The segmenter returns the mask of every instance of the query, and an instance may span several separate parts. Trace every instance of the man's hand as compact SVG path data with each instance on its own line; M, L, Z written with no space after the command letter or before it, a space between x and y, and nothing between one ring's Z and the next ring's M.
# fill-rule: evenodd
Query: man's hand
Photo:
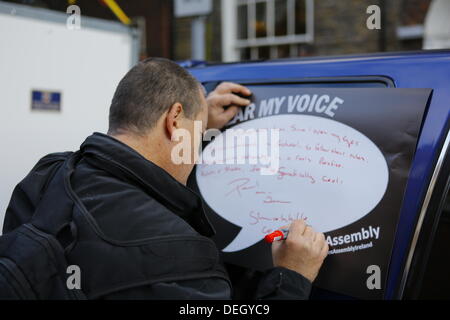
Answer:
M278 241L274 241L272 244L272 254L275 267L276 266L283 267L290 269L299 273L312 282L314 281L317 276L321 266L328 253L328 244L323 233L316 232L309 226L307 226L304 220L295 220L289 227L289 233L286 240Z
M240 94L244 96L250 96L251 94L250 90L238 84L227 82L223 82L212 92L206 98L208 106L208 129L220 129L226 125L238 112L240 107L249 105L252 102L235 94ZM229 107L226 109L223 107Z

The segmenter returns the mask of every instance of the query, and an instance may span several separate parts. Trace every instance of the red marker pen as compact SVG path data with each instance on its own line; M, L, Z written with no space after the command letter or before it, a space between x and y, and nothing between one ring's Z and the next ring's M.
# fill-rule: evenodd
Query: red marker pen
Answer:
M281 240L285 240L287 238L289 231L288 229L279 229L265 236L264 239L267 243L271 243L275 241Z

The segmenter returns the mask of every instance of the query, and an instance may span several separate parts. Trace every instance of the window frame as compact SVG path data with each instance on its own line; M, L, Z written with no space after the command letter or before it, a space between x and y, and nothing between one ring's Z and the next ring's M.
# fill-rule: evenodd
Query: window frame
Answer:
M387 88L395 88L395 83L391 78L384 76L342 76L340 77L313 77L291 78L280 78L258 79L229 79L218 81L205 81L201 83L209 94L212 91L222 82L230 81L238 83L246 86L251 85L269 85L292 84L316 85L331 84L373 83L382 83Z
M437 156L432 177L428 183L428 188L419 214L407 257L405 263L401 280L398 290L398 297L405 299L417 299L421 293L422 285L422 281L426 270L443 209L444 202L447 198L450 186L450 123L448 123L445 132L444 138L441 145L439 155Z
M223 12L233 12L233 19L228 19L232 16L226 14L222 17L223 23L223 30L230 30L223 44L224 48L231 45L235 53L224 54L224 61L240 60L241 52L246 49L250 49L250 56L251 60L255 60L259 59L258 49L264 47L268 47L270 51L270 58L274 59L278 58L277 46L289 45L289 57L298 56L298 44L307 43L312 43L314 40L314 0L305 0L305 34L295 34L295 0L285 0L287 3L287 35L279 36L275 36L275 0L226 0L221 3L229 9L227 10L222 9ZM256 20L256 3L266 3L266 9L267 33L266 37L256 37L256 33L254 27ZM247 6L247 39L239 39L237 23L238 7L243 5Z

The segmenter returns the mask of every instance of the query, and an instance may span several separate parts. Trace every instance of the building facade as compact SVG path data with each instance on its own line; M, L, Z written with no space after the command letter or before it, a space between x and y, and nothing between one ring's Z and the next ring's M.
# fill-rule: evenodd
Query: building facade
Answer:
M415 50L423 49L424 22L432 0L259 0L213 0L213 13L207 17L206 48L207 61L231 61L325 55L334 55L386 51ZM190 55L190 18L175 19L174 58L178 60L188 59ZM372 5L377 5L380 9L381 29L368 29L367 24L368 17L367 8Z
M444 31L444 41L450 41L450 21L446 21L450 15L450 1L446 0L212 0L213 11L205 17L205 54L206 60L215 62L313 56L410 50L421 50L424 46L424 35L432 33L441 38ZM114 0L142 31L141 58L152 56L160 56L176 60L186 60L192 58L191 33L193 17L178 18L174 16L174 0ZM69 3L76 3L81 9L81 14L104 19L118 20L102 0L2 0L12 2L44 7L65 12ZM366 11L374 4L379 8L380 29L368 29L366 20L372 15ZM425 29L427 17L430 27ZM434 11L431 19L429 12ZM427 47L434 48L432 44Z

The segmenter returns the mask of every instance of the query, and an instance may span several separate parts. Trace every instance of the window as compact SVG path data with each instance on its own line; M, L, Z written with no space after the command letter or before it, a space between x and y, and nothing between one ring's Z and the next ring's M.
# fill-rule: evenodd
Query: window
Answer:
M291 57L298 56L299 50L299 45L303 43L310 43L313 39L313 0L236 0L236 9L237 25L235 47L238 51L238 59L247 60Z
M394 88L395 86L390 78L379 76L367 76L365 77L335 77L325 78L319 77L314 79L310 78L286 79L263 79L238 81L238 83L247 86L265 86L273 88L278 86L300 88L298 87L307 88ZM221 82L226 81L232 81L227 79L222 80L224 81L215 81L202 83L208 93L212 92Z
M278 79L266 80L268 79L260 80L250 80L238 81L239 84L246 86L255 86L271 88L281 87L286 88L286 87L299 88L375 88L394 88L395 86L391 79L380 76L369 76L365 77L343 77L321 78L320 77L313 80L311 78L303 79L292 79L288 80ZM222 81L215 81L211 82L206 82L202 83L208 94L212 92ZM223 80L226 81L233 81L231 80Z

